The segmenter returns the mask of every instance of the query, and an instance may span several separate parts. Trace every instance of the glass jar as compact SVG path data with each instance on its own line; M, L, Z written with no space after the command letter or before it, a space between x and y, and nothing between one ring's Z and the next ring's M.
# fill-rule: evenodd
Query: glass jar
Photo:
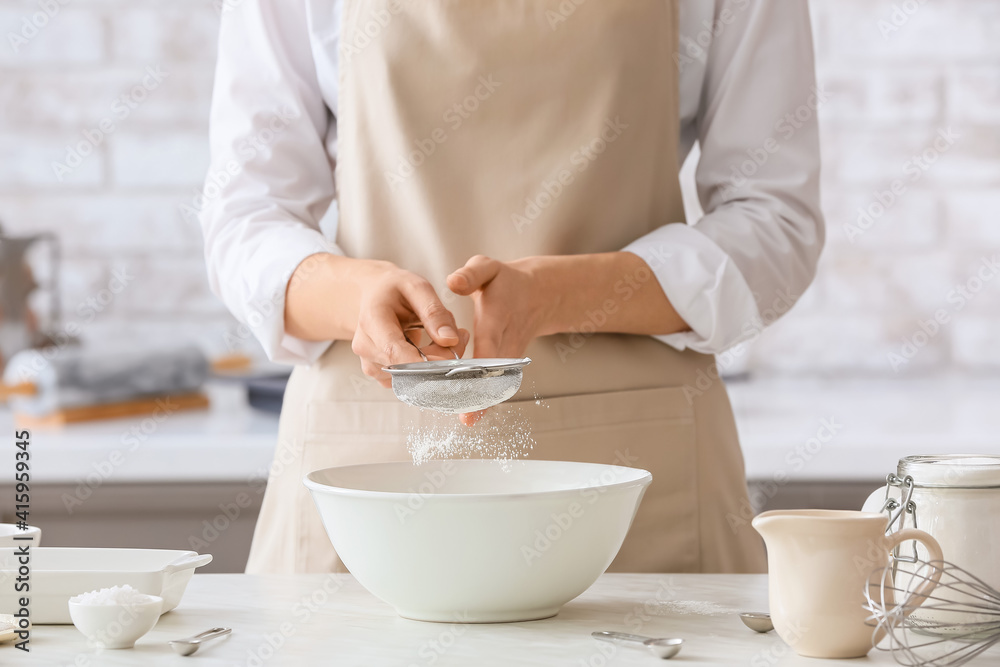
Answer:
M896 473L887 476L887 484L870 495L863 508L867 511L886 511L890 517L887 533L913 526L930 533L940 544L945 560L964 569L996 590L1000 590L1000 456L984 455L939 455L935 456L910 456L899 460ZM898 547L894 553L897 565L904 571L910 570L905 564L929 558L922 544L911 542ZM986 622L982 619L969 617L958 622ZM946 601L953 596L942 591L936 595Z
M896 474L887 475L887 485L874 492L865 503L865 510L890 512L890 530L898 530L908 526L918 527L934 536L941 545L945 559L969 571L1000 591L1000 456L978 455L941 455L937 456L909 456L899 460ZM903 553L896 553L899 560L912 559L913 553L902 546ZM918 558L926 558L921 546L914 545Z

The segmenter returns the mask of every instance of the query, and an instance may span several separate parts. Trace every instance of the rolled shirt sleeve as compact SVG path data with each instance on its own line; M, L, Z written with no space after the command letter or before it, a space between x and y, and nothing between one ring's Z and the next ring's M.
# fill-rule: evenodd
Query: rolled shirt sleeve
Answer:
M304 2L284 0L246 0L222 11L218 57L210 121L211 160L199 216L203 231L210 287L260 342L271 360L288 363L309 363L319 357L331 343L300 340L284 332L285 289L292 274L305 258L318 253L343 253L320 229L319 222L335 197L331 144L335 139L334 121L320 91L308 31Z
M650 266L671 303L692 331L657 337L678 349L690 348L705 353L717 353L756 336L762 327L795 302L812 281L824 239L824 225L819 206L819 149L817 111L825 96L816 88L808 3L777 0L718 0L710 16L697 16L698 7L709 7L712 3L684 3L691 14L682 25L707 30L712 40L702 55L681 49L679 64L684 87L684 67L705 71L694 83L702 86L694 125L702 153L696 171L697 194L706 214L693 225L667 224L624 248L643 258ZM682 44L704 43L701 33L682 37Z

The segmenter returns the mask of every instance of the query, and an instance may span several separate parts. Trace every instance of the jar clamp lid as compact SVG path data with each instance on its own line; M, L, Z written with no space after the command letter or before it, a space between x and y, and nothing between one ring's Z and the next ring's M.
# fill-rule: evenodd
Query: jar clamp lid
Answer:
M912 479L913 488L966 489L1000 489L1000 456L987 455L957 454L953 455L908 456L899 460L896 474L888 476L887 481L890 485L899 486L908 477Z

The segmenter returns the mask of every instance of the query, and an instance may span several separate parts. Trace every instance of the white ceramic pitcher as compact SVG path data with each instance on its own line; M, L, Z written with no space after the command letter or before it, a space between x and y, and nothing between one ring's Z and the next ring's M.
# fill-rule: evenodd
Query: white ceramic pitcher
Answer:
M888 565L890 551L901 542L916 539L924 545L932 560L942 560L941 550L935 539L921 530L907 529L885 536L888 517L883 513L827 510L766 511L753 519L752 526L764 537L768 554L770 612L776 631L799 655L820 658L852 658L865 656L884 634L866 623L869 613L865 608L864 590L866 585L878 585L881 569ZM914 591L914 602L922 601L938 583L933 577Z

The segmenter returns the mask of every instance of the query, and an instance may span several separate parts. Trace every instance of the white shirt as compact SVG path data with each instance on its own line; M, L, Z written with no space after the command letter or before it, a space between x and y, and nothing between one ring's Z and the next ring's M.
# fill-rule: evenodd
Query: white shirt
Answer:
M783 0L680 0L679 104L681 121L678 163L682 164L697 140L702 150L695 177L704 216L691 224L666 224L624 248L648 261L670 302L692 331L657 337L675 347L714 354L755 336L796 301L812 280L825 235L819 207L819 154L816 110L824 93L816 91L808 3ZM289 277L303 259L317 252L343 253L320 223L335 198L333 170L336 152L337 71L341 0L245 0L224 4L210 128L211 164L200 209L210 285L236 317L259 339L271 360L309 364L330 345L299 340L284 332L284 294Z

